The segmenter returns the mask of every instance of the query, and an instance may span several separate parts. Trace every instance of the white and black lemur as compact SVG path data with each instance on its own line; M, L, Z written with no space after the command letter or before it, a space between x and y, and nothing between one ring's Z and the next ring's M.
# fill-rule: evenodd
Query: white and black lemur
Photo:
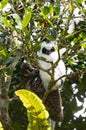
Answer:
M42 69L39 70L40 76L44 86L46 90L47 90L49 83L51 79L51 76L46 72L43 70L48 70L50 67L51 69L50 71L52 71L52 66L51 63L48 62L56 63L58 61L58 64L57 65L54 69L54 80L56 80L60 78L61 76L66 75L66 68L64 63L60 58L59 62L58 59L59 58L57 49L56 49L58 45L59 44L55 41L45 42L45 41L41 43L41 47L39 51L37 53L38 57L42 57L45 58L45 62L44 60L38 60L39 64ZM56 82L56 83L53 87L52 89L54 90L59 88L59 87L63 84L61 83L65 81L65 77L62 78Z

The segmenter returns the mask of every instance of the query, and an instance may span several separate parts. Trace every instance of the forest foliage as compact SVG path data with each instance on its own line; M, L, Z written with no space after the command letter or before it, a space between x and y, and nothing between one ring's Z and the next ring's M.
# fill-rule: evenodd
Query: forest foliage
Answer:
M37 62L37 56L36 54L40 47L41 42L45 40L51 41L55 40L59 43L58 47L61 53L61 57L65 63L68 75L70 72L70 76L66 80L62 89L61 93L63 102L64 118L62 122L56 122L56 130L77 130L86 129L86 109L85 105L86 101L86 1L84 0L60 0L62 1L56 0L24 0L26 1L20 0L1 0L0 3L0 122L1 120L0 128L2 125L5 130L9 129L10 130L26 130L28 125L27 112L21 101L15 96L15 91L22 89L25 89L26 82L21 79L19 75L20 73L21 65L24 61L38 67ZM12 118L10 123L9 121L10 119L8 117ZM40 102L40 99L36 99ZM33 98L33 96L30 97Z

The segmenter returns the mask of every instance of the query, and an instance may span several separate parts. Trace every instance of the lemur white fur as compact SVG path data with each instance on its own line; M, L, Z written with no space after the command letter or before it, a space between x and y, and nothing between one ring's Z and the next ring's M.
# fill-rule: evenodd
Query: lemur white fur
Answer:
M48 43L44 42L41 44L41 48L40 51L37 52L37 55L40 57L42 57L46 59L47 60L45 61L41 60L38 60L39 63L41 68L45 69L43 70L49 70L47 69L51 68L51 63L47 63L46 61L50 61L51 62L55 63L58 59L58 53L56 49L57 44L56 43L58 42L54 41L52 41ZM54 67L54 80L56 80L62 76L66 74L66 70L64 62L61 60L59 60L58 65L57 65L55 69ZM51 79L51 76L46 72L40 69L39 71L41 79L46 90L48 87L48 85ZM56 83L54 87L53 85L53 89L56 89L60 87L58 86L61 86L63 80L64 83L65 77L61 79L57 82ZM53 49L53 50L50 49L54 48ZM44 49L46 50L43 50Z

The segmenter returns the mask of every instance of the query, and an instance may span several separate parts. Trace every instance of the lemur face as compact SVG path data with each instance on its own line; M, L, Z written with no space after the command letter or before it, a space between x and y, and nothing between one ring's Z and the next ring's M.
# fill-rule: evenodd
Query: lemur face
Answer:
M45 41L41 43L41 47L40 50L37 52L37 54L39 57L42 57L46 59L46 61L52 62L55 63L58 60L58 53L56 49L57 43L56 41L46 42ZM42 62L41 59L40 62ZM42 64L42 63L41 64Z
M46 54L44 55L49 55L54 52L56 51L56 42L52 42L48 43L44 42L41 44L41 53Z
M55 51L55 48L53 47L50 49L49 50L44 47L42 49L42 53L46 54L47 55L48 55Z

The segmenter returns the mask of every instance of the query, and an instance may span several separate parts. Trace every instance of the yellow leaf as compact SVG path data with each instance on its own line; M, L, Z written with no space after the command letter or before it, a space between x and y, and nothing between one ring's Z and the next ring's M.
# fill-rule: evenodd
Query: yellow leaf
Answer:
M0 123L0 130L4 130L1 122Z
M69 4L69 9L71 13L73 10L73 5L71 4Z
M49 116L48 112L43 104L41 99L36 95L32 92L24 89L20 90L19 90L14 93L18 96L19 96L20 100L22 101L24 106L26 107L27 111L28 119L29 121L28 130L51 130L50 126L48 122L48 118Z

